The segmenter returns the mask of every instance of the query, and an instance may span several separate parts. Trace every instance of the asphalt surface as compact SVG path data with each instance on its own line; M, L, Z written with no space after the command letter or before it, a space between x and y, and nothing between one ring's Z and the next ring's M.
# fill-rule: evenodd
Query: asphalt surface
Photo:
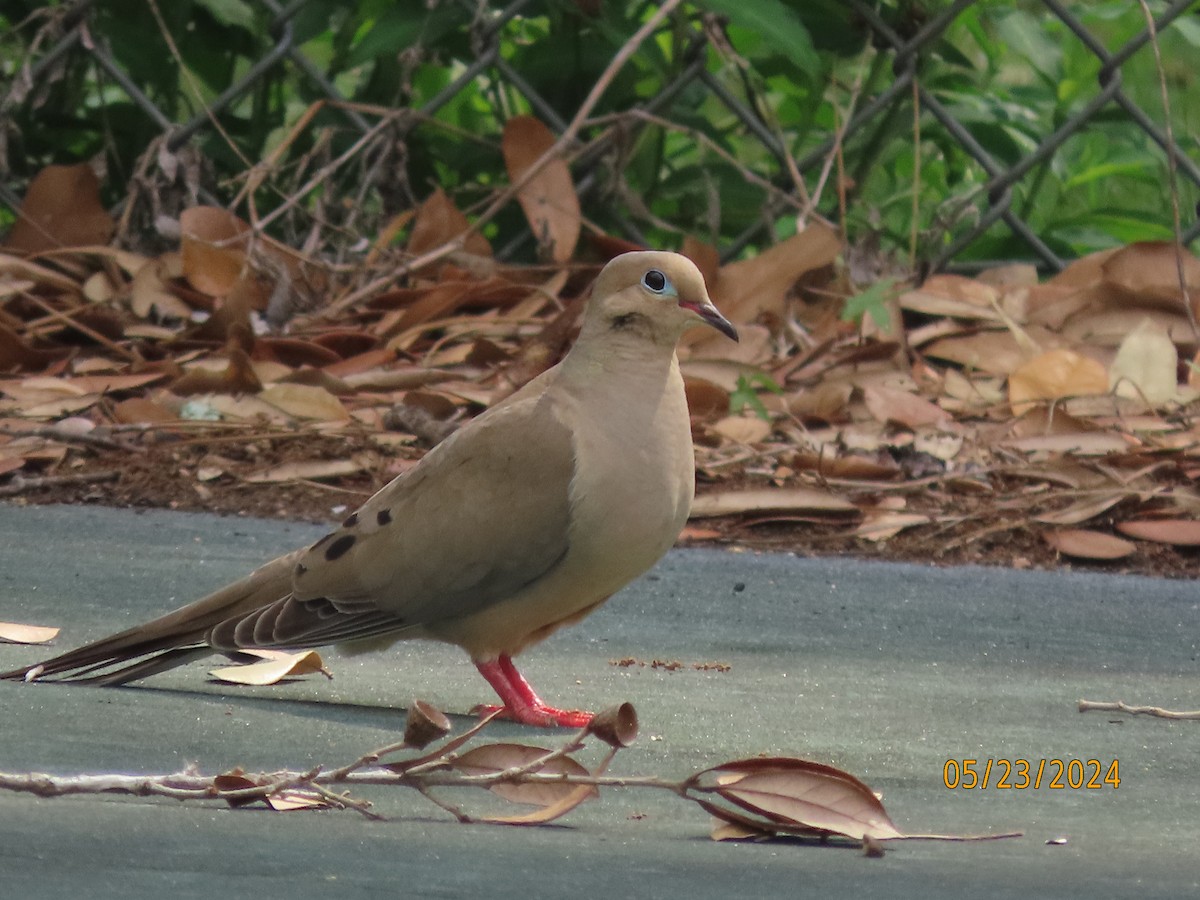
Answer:
M618 756L610 772L678 778L718 762L766 753L799 756L845 768L880 792L894 822L907 833L1026 832L1023 838L981 843L896 842L882 860L831 845L712 843L706 813L665 791L612 790L549 827L521 828L459 824L413 792L359 788L388 819L370 822L352 811L277 812L99 794L50 799L0 792L0 895L25 898L90 897L605 897L1180 897L1200 895L1200 723L1075 711L1078 698L1200 709L1200 595L1189 582L1091 574L937 568L719 551L672 552L656 569L583 623L525 654L522 669L551 703L595 708L628 699L641 714L641 739ZM170 773L194 762L205 772L334 766L397 738L409 699L421 696L467 724L466 712L491 692L456 648L412 642L369 657L328 657L336 678L314 676L276 687L242 688L210 682L203 661L124 689L0 683L0 771ZM56 650L109 633L176 606L323 532L313 526L185 514L0 504L0 620L63 626ZM945 763L967 759L1118 761L1120 787L1040 789L947 789ZM557 734L493 722L490 737L554 745ZM0 670L37 660L45 649L0 644ZM681 661L683 669L612 665L620 659ZM692 669L705 662L726 664L729 671Z

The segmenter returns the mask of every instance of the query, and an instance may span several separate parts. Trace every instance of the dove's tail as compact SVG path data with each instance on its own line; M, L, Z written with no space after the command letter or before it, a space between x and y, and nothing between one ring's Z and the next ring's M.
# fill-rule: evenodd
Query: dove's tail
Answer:
M33 681L58 676L57 680L107 685L117 685L153 675L214 652L207 638L213 628L225 621L240 618L289 594L296 553L290 554L270 562L249 575L203 598L158 618L35 664L0 673L0 679Z

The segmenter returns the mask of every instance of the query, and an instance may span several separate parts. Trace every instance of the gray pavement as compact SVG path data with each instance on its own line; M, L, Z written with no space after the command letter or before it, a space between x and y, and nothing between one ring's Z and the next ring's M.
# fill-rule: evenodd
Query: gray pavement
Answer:
M48 800L0 793L0 891L4 897L573 897L765 897L805 895L871 897L1179 897L1200 895L1200 723L1077 713L1078 697L1200 708L1200 596L1192 583L1097 574L938 568L733 552L680 550L586 621L527 653L522 668L547 699L560 705L598 707L628 699L639 709L643 737L615 761L612 772L678 777L721 761L763 753L801 756L847 768L880 792L896 825L909 832L1026 831L1021 839L973 844L907 842L874 861L852 850L787 843L712 843L703 811L663 792L612 791L551 827L528 829L458 824L414 794L363 789L389 819L372 823L351 812L272 813L101 795ZM457 649L416 642L362 658L329 657L337 678L245 689L211 683L201 662L124 689L0 683L0 770L167 772L194 761L205 771L294 767L344 762L397 736L408 700L417 695L456 715L491 695ZM0 505L0 619L63 626L57 647L72 646L180 604L323 532L314 526L186 514ZM948 758L1119 760L1120 789L948 790L942 780ZM616 667L609 662L623 657L728 663L729 672ZM40 658L44 649L0 645L0 670ZM490 736L548 743L554 735L495 722Z

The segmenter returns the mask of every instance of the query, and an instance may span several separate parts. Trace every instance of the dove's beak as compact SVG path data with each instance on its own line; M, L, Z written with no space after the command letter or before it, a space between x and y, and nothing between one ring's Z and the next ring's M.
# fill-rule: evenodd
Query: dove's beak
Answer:
M711 302L700 303L686 302L680 301L680 306L693 312L702 320L736 342L740 341L736 328L716 308Z

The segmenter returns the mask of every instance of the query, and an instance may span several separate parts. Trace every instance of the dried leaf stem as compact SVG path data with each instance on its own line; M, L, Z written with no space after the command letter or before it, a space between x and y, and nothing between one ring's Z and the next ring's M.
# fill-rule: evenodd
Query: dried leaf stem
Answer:
M853 813L840 812L852 822L848 832L806 823L728 796L730 781L703 782L708 769L678 781L652 776L605 776L608 764L636 736L636 712L626 704L600 713L593 722L558 745L529 758L526 745L495 744L476 747L464 758L457 752L499 715L495 711L462 733L448 738L432 750L397 762L382 763L383 758L420 748L422 728L406 728L406 739L363 754L347 764L325 771L319 766L307 770L248 773L238 768L218 776L203 774L193 766L174 773L153 775L12 773L0 772L0 789L48 798L81 794L116 793L142 797L160 796L178 800L218 800L237 806L261 800L278 809L320 806L353 810L373 819L383 818L371 810L371 802L332 789L339 785L409 787L459 821L514 825L541 825L559 818L593 795L598 787L644 788L669 791L728 821L740 821L762 838L780 833L849 838L867 843L899 839L973 841L1019 836L1015 833L976 835L901 834L889 824L882 828L867 820L857 832ZM504 785L552 785L570 788L534 802L534 811L508 816L474 816L437 794L434 789L450 787L494 789ZM808 773L811 780L777 788L786 802L789 789L810 797L812 772L816 771L834 788L852 783L861 791L870 790L851 775L821 764L797 760L749 760L726 764L749 779L761 765ZM590 773L570 756L585 747L590 737L609 745L603 759ZM476 753L489 747L501 766L506 757L518 762L509 766L479 773ZM440 712L419 700L409 709L441 722L434 727L439 731L450 724ZM576 771L544 771L548 765L570 757ZM742 808L738 812L722 809L708 798L732 800Z

